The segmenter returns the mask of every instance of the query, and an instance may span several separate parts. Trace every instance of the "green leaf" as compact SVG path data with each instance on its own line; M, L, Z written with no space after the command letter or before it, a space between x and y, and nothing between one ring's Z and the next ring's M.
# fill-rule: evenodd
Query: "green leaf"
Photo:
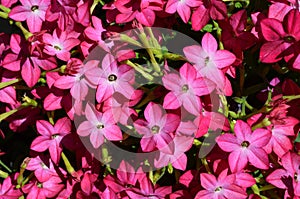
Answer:
M213 28L213 25L211 24L207 24L206 27L205 25L201 31L204 32L212 32Z

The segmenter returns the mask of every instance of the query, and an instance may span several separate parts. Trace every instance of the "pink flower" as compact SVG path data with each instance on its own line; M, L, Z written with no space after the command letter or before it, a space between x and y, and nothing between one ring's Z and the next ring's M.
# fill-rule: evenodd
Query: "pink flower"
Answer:
M62 145L61 147L60 143L63 137L70 133L71 129L71 121L67 118L65 117L60 119L56 122L54 126L49 123L48 121L42 120L37 121L36 125L38 131L41 135L34 140L31 145L31 149L40 152L42 152L48 149L49 149L50 154L51 158L54 162L54 163L58 164L62 150Z
M49 5L50 5L50 0L21 0L22 5L14 7L10 12L9 15L10 18L17 21L26 21L30 32L38 32L40 31L42 26L42 22L45 21L45 15Z
M75 33L63 31L59 29L55 29L52 35L46 32L43 36L43 40L46 45L44 50L47 54L51 55L55 55L60 59L64 61L68 61L69 60L71 55L70 52L71 49L80 43L80 42L76 37L78 36Z
M104 101L108 99L110 97L116 92L118 92L122 94L128 99L130 99L134 92L134 88L132 87L131 83L134 82L134 69L129 66L124 64L120 66L118 66L116 61L112 55L111 54L107 54L104 58L102 62L102 66L101 70L99 74L100 77L96 93L96 98L99 103Z
M300 197L300 156L297 154L289 152L287 152L281 159L281 163L283 167L283 169L278 169L272 172L266 179L266 181L272 184L277 187L281 188L282 189L292 189L290 190L286 190L290 193L291 192L295 194L296 196Z
M236 59L235 55L230 52L226 50L217 50L218 46L216 39L209 33L206 33L202 39L202 47L196 45L185 47L183 50L185 55L190 62L196 64L194 65L198 72L200 76L206 77L208 79L214 82L221 91L225 92L226 95L231 95L232 92L229 80L225 76L224 72L222 70L229 66L230 66L234 63Z
M40 182L36 180L33 180L29 183L23 186L22 189L24 192L28 194L27 197L28 198L37 198L41 199L54 198L64 187L64 185L63 184L59 184L61 183L61 179L59 177L55 176L53 176L46 181L44 182Z
M170 163L175 168L181 170L185 170L187 165L187 157L184 153L189 150L192 146L194 139L194 135L197 131L197 127L191 122L182 122L178 128L175 136L172 141L174 145L174 151L172 154L166 153L165 154L164 150L160 150L159 158L154 160L154 164L156 168L161 168L168 165Z
M50 178L54 176L59 177L57 172L54 168L53 163L47 159L49 162L49 166L48 166L43 162L39 156L38 156L34 158L30 158L30 159L26 167L27 170L34 171L34 174L36 178L37 178L39 182L45 182L49 180ZM65 170L64 172L61 168L60 171L64 174L65 174ZM44 156L41 157L44 159L46 159L42 157Z
M191 7L197 7L202 4L202 2L197 0L168 0L168 1L166 5L165 12L172 14L174 14L177 10L177 12L183 21L186 23L189 21L191 13Z
M89 136L90 134L90 141L92 144L94 148L98 148L104 141L105 138L112 141L117 141L122 140L122 133L119 127L115 124L116 122L113 116L112 111L108 110L103 113L98 112L98 111L93 108L88 104L87 103L85 110L85 115L87 119L87 121L82 122L79 126L77 130L78 135L83 136Z
M235 176L234 174L228 175L227 174L228 169L224 169L220 174L217 179L214 175L205 173L201 173L200 176L200 180L202 187L206 189L205 190L199 191L195 198L198 199L226 199L233 198L240 199L247 198L247 194L246 191L235 183Z
M174 145L172 142L174 136L174 132L178 126L180 121L178 116L174 114L164 114L162 108L157 104L150 102L145 109L144 114L146 121L140 119L135 122L134 125L138 133L142 134L143 136L141 140L141 147L143 151L148 152L155 150L156 148L165 152L165 153L172 154L174 151Z
M234 126L235 137L233 134L226 133L216 138L216 140L219 146L223 151L230 152L229 158L228 160L231 171L235 173L245 168L248 162L249 162L254 166L261 169L268 169L269 167L268 155L263 148L269 141L271 136L269 130L259 128L252 132L250 126L246 123L239 119Z
M201 109L201 104L199 96L208 95L214 88L214 84L210 80L203 78L197 76L197 72L194 67L187 63L179 69L180 77L178 74L172 73L166 75L162 77L163 84L167 89L171 91L166 95L164 100L163 107L167 109L177 109L182 105L187 111L195 115L198 115Z
M88 93L89 87L95 89L99 80L100 69L98 67L99 61L95 60L91 60L84 64L84 66L80 59L74 58L72 58L68 61L66 70L66 75L61 76L55 81L54 86L61 89L70 89L70 92L73 98L77 100L84 100Z

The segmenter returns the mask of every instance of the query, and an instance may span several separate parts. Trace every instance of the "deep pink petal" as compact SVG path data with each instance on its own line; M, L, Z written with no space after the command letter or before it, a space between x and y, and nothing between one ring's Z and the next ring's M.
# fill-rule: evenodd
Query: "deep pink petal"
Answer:
M42 120L38 120L36 123L37 131L42 135L50 138L53 133L55 132L54 128L48 121Z
M268 169L269 167L269 163L268 156L264 150L259 148L251 148L251 143L249 149L248 154L249 162L254 166L260 169Z
M236 150L231 153L230 154L228 160L230 168L233 173L240 171L245 168L248 162L248 160L246 152L241 149L240 150Z
M236 137L234 135L227 133L225 134L224 134L216 138L216 140L219 146L222 150L227 152L231 152L240 148L241 147L238 142Z
M279 40L286 34L282 26L282 23L276 19L268 18L267 19L263 19L261 22L261 27L262 33L264 37L267 41L275 41Z

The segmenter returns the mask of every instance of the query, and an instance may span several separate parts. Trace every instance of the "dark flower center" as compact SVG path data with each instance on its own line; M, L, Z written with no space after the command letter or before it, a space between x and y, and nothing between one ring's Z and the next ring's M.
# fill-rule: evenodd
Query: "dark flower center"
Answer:
M298 181L298 174L296 172L294 175L294 179L297 183Z
M222 189L222 187L220 186L216 188L215 191L216 192L220 192Z
M244 148L246 148L251 144L247 141L243 141L241 144L241 146Z
M37 5L33 5L31 8L31 12L32 10L33 12L39 8Z
M208 55L205 59L205 65L207 65L210 59L209 60L209 56Z
M111 82L112 81L116 81L117 80L117 76L113 74L112 74L108 76L108 80Z
M104 127L104 125L102 124L98 124L97 127L97 129L103 129Z
M151 128L151 132L154 134L158 133L160 129L159 126L156 125Z
M292 36L286 36L283 38L285 42L290 43L292 43L296 41L294 37Z
M188 85L187 86L186 84L182 86L182 90L183 92L187 92L189 88Z

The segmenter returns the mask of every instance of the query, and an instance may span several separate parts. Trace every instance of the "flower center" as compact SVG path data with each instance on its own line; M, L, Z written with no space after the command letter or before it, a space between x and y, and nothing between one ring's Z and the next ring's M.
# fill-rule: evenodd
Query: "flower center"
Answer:
M220 186L216 188L215 191L216 192L220 192L222 189L222 187Z
M151 130L152 133L155 134L159 132L160 128L160 127L156 125L152 127Z
M296 172L294 175L294 179L297 183L298 181L298 174Z
M32 13L33 12L36 11L39 7L37 5L33 5L31 8Z
M57 134L55 134L50 137L53 139L54 139L58 137L60 135Z
M103 129L104 127L105 126L101 123L97 125L97 129Z
M290 43L292 43L296 41L294 37L292 36L286 36L283 38L285 42Z
M244 148L246 148L251 144L247 141L243 141L241 144L241 146Z
M43 184L38 182L37 185L38 188L43 188Z
M188 85L186 84L182 86L182 90L183 92L187 92L189 89Z
M205 65L207 65L210 59L209 56L207 56L204 61L205 61Z
M53 48L59 51L63 49L59 46L57 45L56 45L52 46L55 47Z
M117 76L113 74L112 74L108 76L108 79L110 82L115 81L117 80Z

